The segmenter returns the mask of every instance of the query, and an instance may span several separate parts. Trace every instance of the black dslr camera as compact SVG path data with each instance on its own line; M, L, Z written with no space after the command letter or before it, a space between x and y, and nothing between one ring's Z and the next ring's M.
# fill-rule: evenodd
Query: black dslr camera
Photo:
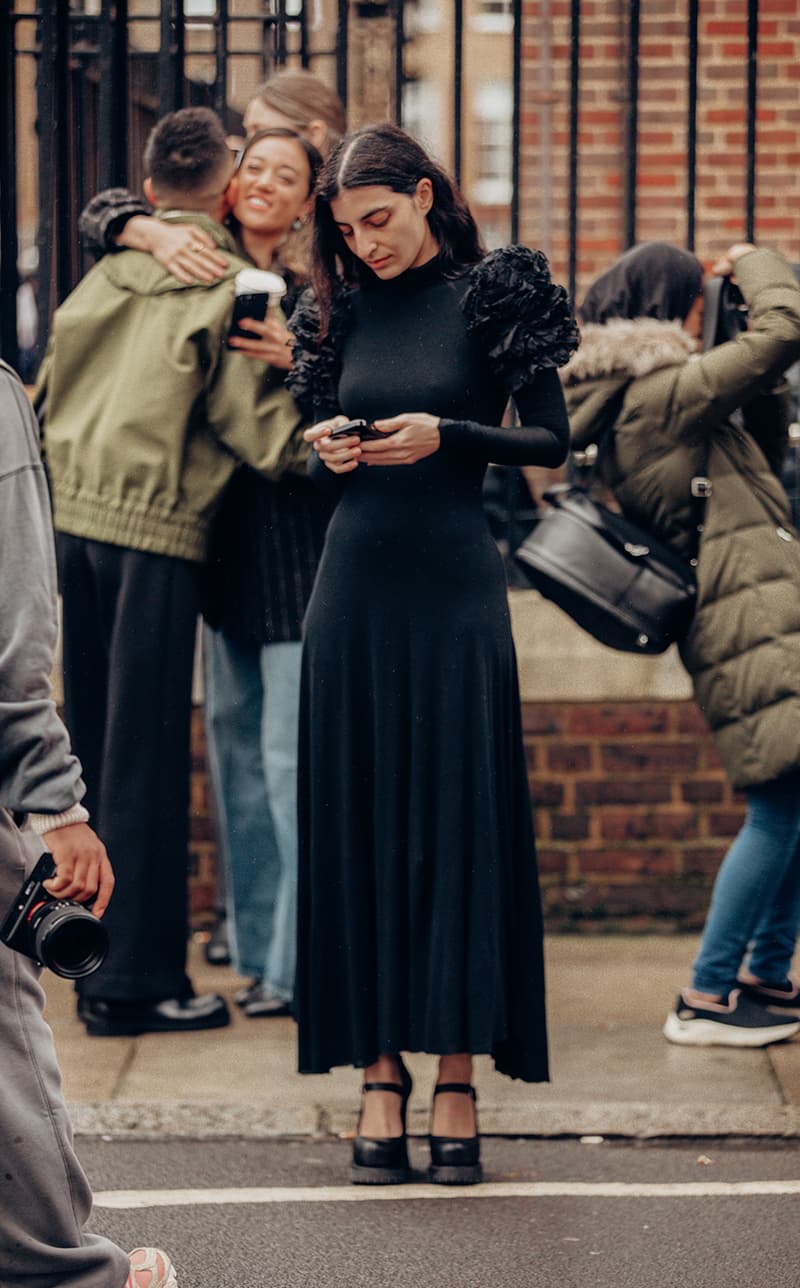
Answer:
M87 906L70 899L58 900L45 889L43 883L55 874L56 867L51 855L45 852L41 857L15 899L0 929L0 940L9 947L31 958L63 978L76 979L91 974L101 966L108 952L109 942L106 928Z
M704 289L704 304L702 346L705 351L735 338L741 332L747 328L748 322L747 307L740 289L727 277L716 277L709 278Z

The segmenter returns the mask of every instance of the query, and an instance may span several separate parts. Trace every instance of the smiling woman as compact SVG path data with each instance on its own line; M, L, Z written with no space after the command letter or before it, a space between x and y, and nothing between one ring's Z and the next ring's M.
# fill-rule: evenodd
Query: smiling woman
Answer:
M317 149L294 130L283 127L272 127L253 134L240 152L234 177L228 189L232 223L246 253L260 268L271 268L277 251L292 229L299 229L310 211L312 189L322 160Z

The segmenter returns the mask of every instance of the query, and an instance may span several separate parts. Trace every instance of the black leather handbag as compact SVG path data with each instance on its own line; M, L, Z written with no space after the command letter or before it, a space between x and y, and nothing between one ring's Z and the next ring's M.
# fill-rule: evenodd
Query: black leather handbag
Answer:
M591 498L582 488L563 484L543 494L550 506L514 554L530 585L569 614L574 621L602 643L619 651L656 655L681 638L691 622L697 597L693 563L683 558L619 514Z

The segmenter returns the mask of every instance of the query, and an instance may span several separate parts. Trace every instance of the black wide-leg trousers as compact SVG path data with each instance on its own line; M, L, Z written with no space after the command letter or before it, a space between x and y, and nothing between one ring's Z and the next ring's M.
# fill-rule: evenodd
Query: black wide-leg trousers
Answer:
M63 658L65 717L75 751L83 765L92 825L105 843L115 872L116 888L105 918L112 946L103 968L80 983L80 992L87 997L145 1001L185 995L191 990L185 968L188 927L188 833L192 664L199 597L199 565L181 559L138 551L60 533L56 536L63 611Z

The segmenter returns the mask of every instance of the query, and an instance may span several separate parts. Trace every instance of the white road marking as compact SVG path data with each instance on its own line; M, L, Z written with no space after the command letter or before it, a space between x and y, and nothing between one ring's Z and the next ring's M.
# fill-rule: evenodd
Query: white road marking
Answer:
M446 1187L419 1183L394 1186L338 1186L149 1190L114 1190L94 1193L94 1205L100 1208L131 1209L137 1208L339 1202L404 1201L415 1199L541 1198L558 1197L589 1198L688 1198L787 1195L800 1194L800 1180L767 1181L669 1183L581 1182L497 1182L465 1187Z

